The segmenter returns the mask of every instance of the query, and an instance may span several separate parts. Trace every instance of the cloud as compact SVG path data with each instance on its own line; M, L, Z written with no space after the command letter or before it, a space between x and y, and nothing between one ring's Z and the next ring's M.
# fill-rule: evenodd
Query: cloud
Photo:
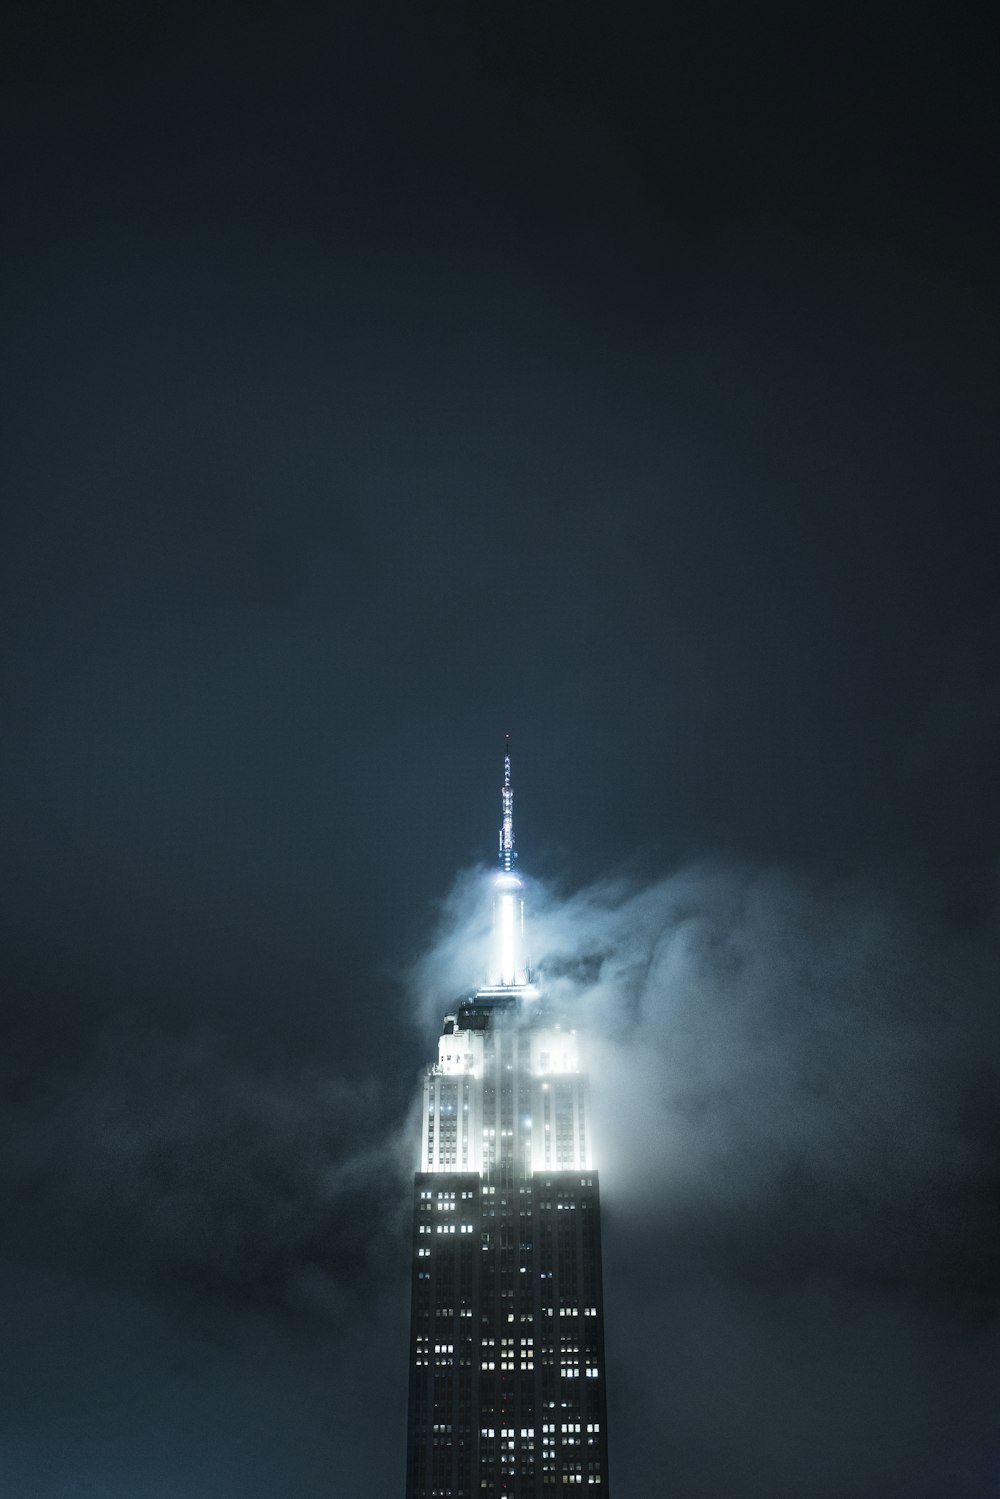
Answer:
M177 1036L109 1023L68 1043L54 1016L34 1015L8 1035L8 1085L4 1090L1 1171L8 1197L8 1249L33 1262L69 1268L162 1295L184 1294L197 1300L343 1319L353 1290L380 1267L397 1266L407 1201L404 1132L373 1079L333 1077L318 1064L313 1068L248 1057L209 1029Z
M960 1243L955 1213L985 1212L979 1196L995 1162L998 1120L987 1064L1000 1030L993 995L995 921L957 927L927 898L906 901L901 893L863 883L818 884L784 871L714 863L697 866L645 885L625 878L601 882L567 895L537 882L528 887L529 936L539 982L554 1004L586 1035L608 1201L645 1221L794 1208L798 1224L793 1250L827 1261L831 1242L877 1272L892 1257L899 1277L968 1251L970 1270L988 1271L969 1235ZM436 938L414 967L413 984L429 1020L484 969L490 933L482 872L466 871L442 906ZM864 1226L852 1247L852 1225Z
M790 871L716 861L645 882L624 875L569 892L536 881L526 884L531 960L551 1001L579 1031L591 1074L603 1202L611 1441L616 1488L624 1498L663 1491L744 1499L978 1499L995 1445L1000 1286L993 1249L1000 1231L995 1183L1000 1124L992 1067L997 1045L995 889L955 908L935 893L866 882L819 883ZM345 1402L356 1374L371 1395L395 1368L394 1408L402 1421L408 1211L416 1144L390 1079L349 1071L343 1058L267 1055L216 1028L179 1030L8 1008L3 1056L2 1152L7 1252L27 1276L117 1308L142 1348L147 1324L188 1306L196 1317L150 1344L163 1352L145 1385L157 1389L177 1361L181 1403L196 1390L236 1390L252 1365L282 1367L301 1390L330 1375ZM441 905L436 931L408 975L429 1061L441 1016L486 969L492 926L483 870L468 870ZM82 1360L92 1339L49 1328L35 1353L71 1346ZM323 1438L334 1447L352 1440L343 1420Z

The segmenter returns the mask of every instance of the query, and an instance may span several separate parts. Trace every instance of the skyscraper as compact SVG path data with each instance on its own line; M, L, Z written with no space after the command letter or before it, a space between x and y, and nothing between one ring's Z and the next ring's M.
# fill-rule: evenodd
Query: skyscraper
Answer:
M593 1494L608 1495L599 1184L593 1158L588 1077L581 1071L575 1032L537 989L523 953L524 909L522 882L516 872L509 741L504 763L499 867L493 889L493 966L483 986L458 1002L444 1018L436 1059L423 1083L420 1168L415 1177L406 1499L548 1496L583 1485Z

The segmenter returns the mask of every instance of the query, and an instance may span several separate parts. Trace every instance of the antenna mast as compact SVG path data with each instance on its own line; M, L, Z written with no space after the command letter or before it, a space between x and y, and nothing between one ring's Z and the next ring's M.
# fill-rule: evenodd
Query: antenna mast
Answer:
M508 733L506 740L504 766L504 777L502 789L502 810L503 816L499 840L499 858L502 871L507 874L513 873L513 867L516 856L514 849L513 820L513 794L511 780L510 738Z

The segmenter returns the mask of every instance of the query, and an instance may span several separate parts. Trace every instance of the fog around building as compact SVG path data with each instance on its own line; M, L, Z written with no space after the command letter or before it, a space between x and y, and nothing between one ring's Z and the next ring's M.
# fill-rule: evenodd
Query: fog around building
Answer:
M691 1493L783 1496L981 1496L994 1459L996 1258L995 917L958 924L933 895L870 880L824 881L787 870L711 860L647 882L625 873L572 891L526 877L526 943L539 987L578 1036L590 1077L603 1208L612 1477L618 1494L644 1494L652 1482ZM153 1030L118 1019L72 1028L26 1014L6 1065L3 1171L17 1209L7 1222L8 1431L1 1467L10 1491L71 1493L76 1463L126 1471L129 1493L157 1495L157 1451L133 1449L128 1429L146 1430L161 1404L186 1436L163 1460L188 1494L209 1494L219 1433L249 1425L239 1459L227 1454L217 1481L244 1495L264 1494L288 1461L300 1494L326 1493L327 1465L339 1466L346 1492L398 1481L400 1444L369 1445L384 1422L404 1423L409 1219L419 1070L434 1060L442 1016L480 983L491 940L491 872L471 868L442 900L426 945L399 977L395 1009L375 1016L358 1053L285 1057L245 1048L210 1026ZM70 1402L75 1423L48 1446L44 1480L31 1450ZM62 1373L42 1387L17 1372L56 1366ZM402 1061L395 1090L385 1070L390 1055Z

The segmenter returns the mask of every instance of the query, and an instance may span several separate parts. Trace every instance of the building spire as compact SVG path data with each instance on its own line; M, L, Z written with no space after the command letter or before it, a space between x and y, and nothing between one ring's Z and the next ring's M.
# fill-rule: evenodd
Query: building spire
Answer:
M513 867L516 856L514 849L513 820L513 793L511 781L510 737L507 733L505 745L504 774L502 790L502 822L499 839L499 858L502 871L507 874L513 873Z

